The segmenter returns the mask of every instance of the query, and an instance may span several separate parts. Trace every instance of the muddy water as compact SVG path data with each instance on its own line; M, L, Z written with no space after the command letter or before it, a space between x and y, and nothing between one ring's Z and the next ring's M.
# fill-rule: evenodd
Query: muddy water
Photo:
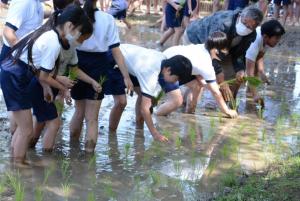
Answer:
M99 123L99 135L95 156L86 155L83 150L84 144L84 137L77 143L70 143L68 128L70 119L74 110L74 107L65 107L63 117L63 123L57 139L57 145L54 153L46 154L42 152L40 140L36 149L29 152L28 157L31 164L30 168L17 169L10 164L9 151L10 135L8 131L8 123L5 105L1 94L0 103L0 118L1 122L0 133L0 181L4 181L4 175L11 171L16 175L18 171L22 184L25 188L25 200L35 200L35 193L40 191L44 200L54 201L67 200L101 200L118 200L122 201L159 200L207 200L212 197L212 192L217 191L221 184L227 171L233 168L241 169L245 172L252 172L264 170L272 161L300 152L300 96L300 66L299 55L300 38L299 29L291 29L281 42L280 46L270 51L266 58L266 70L272 80L272 86L262 86L260 91L265 98L266 108L262 115L258 115L254 104L246 98L246 88L242 88L239 94L240 103L239 107L240 117L234 120L224 118L215 110L211 108L214 103L209 93L205 91L195 115L183 114L179 110L167 117L154 117L155 123L160 130L172 140L167 145L154 142L147 128L143 131L134 129L135 125L134 105L136 97L128 97L128 104L122 117L117 134L108 134L108 124L109 112L113 102L112 96L105 98L101 107ZM122 40L126 42L140 45L151 48L156 48L155 42L160 36L157 29L138 25L130 31L120 28ZM2 195L1 200L14 200L14 194L13 189L8 189Z

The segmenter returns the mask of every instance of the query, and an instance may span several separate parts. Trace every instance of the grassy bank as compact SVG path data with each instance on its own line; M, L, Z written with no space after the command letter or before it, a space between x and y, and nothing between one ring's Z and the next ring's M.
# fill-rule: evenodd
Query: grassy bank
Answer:
M246 178L244 182L239 182L240 178L236 177L232 178L230 183L224 184L227 190L223 194L216 198L217 201L238 201L242 200L265 201L300 201L300 156L298 155L290 158L286 160L278 162L272 164L267 172L262 174L257 174L251 175ZM230 172L228 177L233 177Z

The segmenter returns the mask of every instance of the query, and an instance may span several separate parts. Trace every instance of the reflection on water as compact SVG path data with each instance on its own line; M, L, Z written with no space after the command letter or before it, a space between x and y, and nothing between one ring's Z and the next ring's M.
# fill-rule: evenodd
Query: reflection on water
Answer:
M134 129L135 125L134 107L136 96L128 98L128 104L122 117L120 126L116 134L108 134L108 122L110 109L113 103L112 97L105 98L102 104L99 121L99 136L95 156L87 155L83 152L84 145L84 136L79 143L70 142L68 128L70 119L74 111L73 107L66 107L63 116L63 124L57 140L57 145L54 154L46 154L42 152L41 141L37 145L36 150L32 150L27 154L32 167L19 169L21 180L25 187L25 200L33 201L40 186L44 200L89 200L122 200L152 200L206 200L212 178L223 173L229 167L238 163L244 169L255 169L264 168L267 162L279 152L281 157L288 153L293 154L300 151L299 123L297 124L300 107L299 95L300 91L300 65L283 56L279 58L272 57L272 51L266 60L266 70L271 78L272 84L261 89L265 97L266 109L262 119L258 119L255 107L251 101L246 100L246 91L243 87L239 95L241 100L239 111L241 115L238 120L230 120L222 117L218 112L206 108L214 102L207 91L204 95L195 115L182 114L179 110L167 117L154 117L154 122L161 131L171 139L169 144L163 144L154 142L147 128L143 131ZM9 152L10 135L8 131L8 124L6 111L2 96L0 96L1 111L0 116L1 123L0 132L0 176L3 180L3 174L9 170L16 170L10 163ZM137 44L151 48L155 48L155 41L159 39L160 35L157 30L139 25L128 31L121 30L123 41ZM14 193L8 190L0 200L11 200Z

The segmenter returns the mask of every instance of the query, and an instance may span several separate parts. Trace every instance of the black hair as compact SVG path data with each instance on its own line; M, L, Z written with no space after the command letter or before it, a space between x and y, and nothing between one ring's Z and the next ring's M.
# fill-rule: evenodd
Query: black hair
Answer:
M177 55L167 59L163 60L161 64L162 67L170 67L171 75L175 75L178 76L179 80L180 81L184 82L190 78L192 73L192 65L189 59L181 55Z
M56 30L56 26L60 26L64 25L68 21L72 23L76 27L74 28L81 26L80 32L83 34L90 33L90 35L93 31L93 27L91 23L82 8L76 5L69 5L63 10L57 11L53 13L46 23L39 28L33 32L29 34L21 40L14 46L12 48L9 54L10 55L15 51L13 58L16 62L20 57L26 48L28 51L28 63L34 67L32 56L32 49L35 42L42 34L48 31L52 30ZM59 58L55 63L55 68L58 69Z
M216 32L211 33L208 37L205 43L205 46L208 51L209 51L214 48L218 49L222 49L230 47L229 46L229 41L226 34L224 32L218 31L214 31Z
M74 2L74 0L53 0L53 2L54 10L57 11L64 9L65 7Z
M95 18L94 14L96 10L94 7L94 5L95 1L98 1L96 0L86 0L83 7L84 10L92 22L93 24L96 21Z
M278 21L274 19L267 21L262 24L261 27L261 35L267 35L268 37L277 36L281 36L285 34L285 30L283 26Z

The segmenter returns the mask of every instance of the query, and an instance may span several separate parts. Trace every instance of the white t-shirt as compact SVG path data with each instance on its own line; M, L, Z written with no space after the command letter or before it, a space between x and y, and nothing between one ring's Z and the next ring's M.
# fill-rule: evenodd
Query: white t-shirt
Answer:
M78 58L77 56L76 49L72 48L70 48L67 50L61 48L59 56L60 61L59 66L58 76L59 75L63 75L66 71L67 66L73 67L77 65L78 63Z
M246 58L254 62L256 62L259 52L264 52L268 49L264 46L263 42L263 38L261 34L261 27L257 27L256 29L256 33L257 33L255 41L251 43L251 44L246 53Z
M57 59L59 55L61 48L57 33L56 34L54 30L50 30L42 34L35 42L32 48L32 58L34 66L38 69L45 70L43 71L51 72L55 66L55 62ZM19 59L23 61L23 62L28 63L28 53L27 48L22 54Z
M142 93L149 95L155 98L162 89L158 81L161 70L161 61L167 58L161 52L154 50L134 45L128 44L120 44L120 48L125 59L125 62L128 68L129 74L130 74L136 77L139 83Z
M36 29L42 24L44 16L43 8L41 3L40 0L12 0L10 5L6 19L6 25L15 30L15 33L18 39L21 39L23 36ZM10 46L4 36L3 37L3 41L6 46Z
M119 46L120 42L118 30L117 26L114 19L110 14L101 11L97 11L93 14L95 15L95 20L96 20L93 26L94 30L92 36L88 39L84 41L82 45L77 48L79 50L89 52L106 52L111 48L117 46Z
M201 75L205 81L210 82L216 81L216 77L215 73L214 68L212 65L212 61L211 57L204 44L190 44L192 45L180 46L174 46L167 49L162 53L168 58L170 58L176 55L180 55L184 56L189 59L192 64L192 75Z

